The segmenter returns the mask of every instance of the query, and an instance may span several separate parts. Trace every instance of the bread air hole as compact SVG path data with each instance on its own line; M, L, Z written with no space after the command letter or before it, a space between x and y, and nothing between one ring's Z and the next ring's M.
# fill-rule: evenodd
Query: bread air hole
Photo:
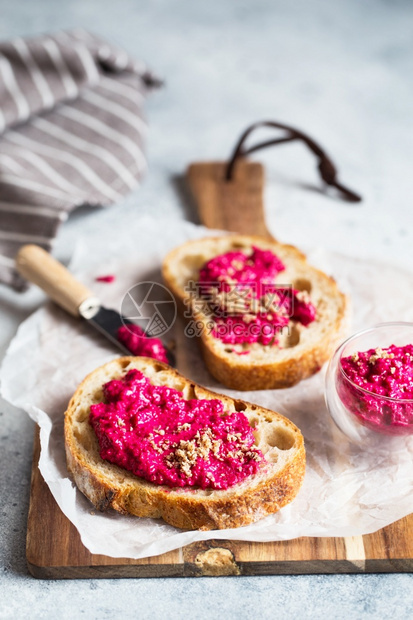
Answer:
M175 381L174 382L172 387L178 391L182 392L185 394L187 388L187 384L183 382Z
M188 400L197 398L194 384L184 386L181 391L183 391L184 395L184 397Z
M237 249L244 250L248 252L251 252L252 248L250 244L248 244L241 242L237 242L233 241L231 244L231 246L233 249Z
M266 455L266 460L271 463L277 463L278 459L279 456L277 452L273 451L272 452L268 452Z
M240 412L242 412L246 410L247 409L247 405L241 401L234 401L234 405L235 411Z
M299 278L293 282L293 288L294 288L300 291L306 291L307 293L311 293L312 288L312 284L311 283L308 279L304 278Z
M254 444L258 447L261 441L261 433L260 428L261 427L257 426L253 429L254 440Z
M294 434L290 431L281 427L275 428L272 426L268 425L268 427L263 429L263 434L266 442L268 446L277 448L280 450L289 450L294 446L295 442L295 438Z
M196 269L200 269L207 262L208 258L203 254L194 254L184 258L181 263L186 267L192 269L190 270Z
M300 341L300 332L299 328L295 325L294 324L289 326L289 332L287 337L286 338L284 345L285 348L290 348L298 345Z
M80 424L86 421L89 417L89 409L85 408L84 409L78 410L76 413L76 419L79 424ZM100 401L95 401L98 402Z
M87 452L91 452L93 448L97 441L97 440L94 434L82 432L82 429L78 427L74 427L73 434L76 440L83 449Z

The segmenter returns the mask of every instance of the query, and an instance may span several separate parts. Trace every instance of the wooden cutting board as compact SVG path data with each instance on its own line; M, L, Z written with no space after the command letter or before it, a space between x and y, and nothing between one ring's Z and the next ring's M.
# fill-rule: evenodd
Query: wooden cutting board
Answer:
M409 572L413 570L413 516L405 518L371 535L347 538L301 538L284 542L260 543L220 540L212 540L196 543L159 556L138 560L125 558L117 559L90 553L82 544L77 530L59 509L37 466L40 452L39 435L37 429L35 435L26 549L28 567L32 575L38 578L49 579L144 577L163 577L292 574L390 572Z
M27 535L27 561L30 572L36 577L46 579L80 578L163 577L292 574L392 572L411 572L413 568L413 514L371 535L345 538L301 538L284 542L260 543L220 540L212 540L196 543L159 556L138 560L124 558L118 559L92 554L82 544L78 532L60 510L42 477L38 468L40 448L38 431L35 436ZM224 167L223 163L196 164L189 168L188 179L198 204L201 221L208 226L270 237L265 225L262 198L264 172L259 163L239 162L235 176L238 187L221 186ZM236 203L241 195L242 204Z

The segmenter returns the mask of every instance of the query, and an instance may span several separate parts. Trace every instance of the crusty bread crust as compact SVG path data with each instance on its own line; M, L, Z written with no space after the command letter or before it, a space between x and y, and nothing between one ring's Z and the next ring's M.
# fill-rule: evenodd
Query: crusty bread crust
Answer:
M308 264L304 255L294 247L258 237L232 234L219 237L211 237L187 242L171 251L165 258L162 269L164 280L176 299L181 312L186 308L184 301L186 297L185 287L190 280L199 281L199 269L212 257L237 249L250 251L253 245L273 251L286 264L286 270L278 275L276 281L281 284L291 284L295 288L309 292L317 310L316 320L307 327L296 324L291 325L290 335L284 339L282 348L271 348L256 344L247 347L253 351L247 355L238 355L222 342L213 336L207 327L208 317L196 302L192 300L192 318L205 326L199 338L202 353L207 367L213 376L227 387L238 390L257 390L289 387L317 372L329 358L339 341L347 333L349 304L345 295L340 292L334 279Z
M176 527L189 530L196 529L208 530L240 527L256 521L277 511L292 500L300 489L305 474L305 454L303 438L298 428L290 421L279 414L245 402L214 393L188 380L167 365L149 358L124 357L113 360L89 374L80 385L69 403L65 416L65 441L67 465L79 489L101 511L112 508L121 513L145 517L159 518ZM263 451L267 464L265 470L225 490L205 490L186 487L173 489L146 481L119 467L101 459L97 439L89 421L89 406L103 399L102 386L106 381L121 376L134 367L143 372L154 385L167 385L183 391L185 398L217 398L223 401L227 411L243 411L254 429L257 445Z

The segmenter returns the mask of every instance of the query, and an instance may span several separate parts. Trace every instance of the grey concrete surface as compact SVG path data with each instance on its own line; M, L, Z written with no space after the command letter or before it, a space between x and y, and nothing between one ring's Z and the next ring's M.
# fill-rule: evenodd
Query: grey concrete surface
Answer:
M252 121L265 118L289 122L309 132L325 146L339 166L343 182L361 192L366 200L358 207L321 194L312 158L302 147L290 145L259 155L267 168L266 211L271 230L279 239L306 246L325 246L353 256L370 257L412 267L413 227L411 158L413 127L413 3L409 0L272 0L169 1L98 0L0 0L0 38L6 38L81 25L114 41L145 62L167 82L164 88L150 98L147 108L150 125L148 152L150 172L142 187L118 205L106 211L82 209L65 224L56 247L57 256L69 259L78 238L99 227L103 237L116 226L116 217L138 217L143 213L153 213L161 222L164 215L196 221L181 176L190 160L227 157L239 133ZM25 563L25 533L27 516L33 427L26 415L3 402L0 406L0 518L0 619L40 618L156 618L409 618L413 616L413 575L358 575L253 577L249 578L58 581L37 581L28 574ZM20 322L42 302L42 294L32 290L22 296L0 287L0 356L4 353Z

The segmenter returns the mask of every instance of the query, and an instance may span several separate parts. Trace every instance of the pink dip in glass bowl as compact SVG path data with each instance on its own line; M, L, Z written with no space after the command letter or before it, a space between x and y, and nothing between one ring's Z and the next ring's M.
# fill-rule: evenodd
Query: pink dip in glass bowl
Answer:
M379 347L345 357L340 360L340 371L337 376L337 389L339 396L346 408L354 414L362 424L373 430L387 434L401 435L413 433L413 345L409 344L401 347L393 345L384 349Z
M375 446L380 436L388 435L397 436L413 435L413 323L384 323L358 333L347 340L339 347L330 362L326 379L326 400L329 411L337 426L353 441L367 445L370 438Z

